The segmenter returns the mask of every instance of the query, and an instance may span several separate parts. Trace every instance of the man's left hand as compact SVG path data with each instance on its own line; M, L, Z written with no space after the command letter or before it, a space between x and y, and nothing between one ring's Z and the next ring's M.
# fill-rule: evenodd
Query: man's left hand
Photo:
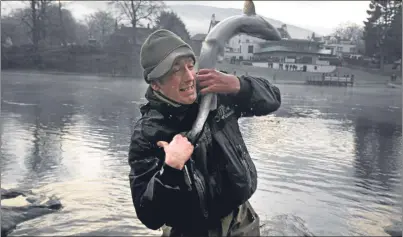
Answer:
M230 74L226 74L212 69L200 69L196 76L196 80L198 80L200 85L203 89L201 89L200 94L212 93L235 94L239 92L240 88L240 83L239 79L235 76Z

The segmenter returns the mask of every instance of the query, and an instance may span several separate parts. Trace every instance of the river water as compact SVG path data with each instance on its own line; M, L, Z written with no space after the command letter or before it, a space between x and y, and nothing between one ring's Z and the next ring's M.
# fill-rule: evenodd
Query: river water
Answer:
M402 130L402 98L400 89L365 87L343 88L317 87L298 85L278 85L282 92L282 107L271 116L240 119L240 126L248 148L257 166L259 178L258 190L250 201L263 221L281 215L293 215L304 221L308 229L315 235L386 235L382 228L401 218ZM59 196L64 207L61 211L31 220L19 225L12 235L123 235L139 236L160 234L160 232L147 230L137 219L131 200L128 178L129 168L127 161L128 147L133 124L139 116L139 105L145 102L144 95L146 87L145 83L124 79L115 79L81 76L2 72L1 137L1 183L3 188L27 188L39 193Z

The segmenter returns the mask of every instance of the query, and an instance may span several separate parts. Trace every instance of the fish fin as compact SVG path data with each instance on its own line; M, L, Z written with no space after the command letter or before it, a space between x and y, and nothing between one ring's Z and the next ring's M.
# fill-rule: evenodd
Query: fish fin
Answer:
M251 0L245 0L244 4L243 13L249 16L254 15L256 15L255 7L253 1Z

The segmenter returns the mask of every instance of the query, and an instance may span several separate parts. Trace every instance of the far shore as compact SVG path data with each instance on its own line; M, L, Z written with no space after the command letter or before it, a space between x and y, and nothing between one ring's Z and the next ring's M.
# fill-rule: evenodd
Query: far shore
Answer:
M308 76L321 76L321 73L315 73L284 71L240 65L222 64L218 64L219 70L224 70L230 73L236 72L237 75L247 74L253 76L257 76L265 78L276 84L294 84L298 85L305 84L306 78ZM19 69L2 69L1 73L13 73L36 74L65 75L94 77L114 79L138 80L142 81L141 77L137 76L121 75L114 75L106 73L91 73L71 72L52 70ZM370 72L366 72L361 70L356 70L349 68L339 68L339 74L355 74L355 86L385 86L390 82L390 78L386 76L375 75ZM402 85L401 77L398 77L397 81L392 83L398 85Z
M49 70L29 69L2 69L1 72L20 73L25 73L44 74L63 75L68 75L87 76L95 76L109 78L121 78L134 79L139 77L135 77L127 75L114 75L106 73L96 73L76 72L59 71L55 70Z

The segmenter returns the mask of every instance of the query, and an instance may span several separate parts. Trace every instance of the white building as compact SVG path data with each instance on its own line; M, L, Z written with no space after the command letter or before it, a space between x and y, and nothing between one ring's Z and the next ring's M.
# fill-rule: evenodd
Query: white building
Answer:
M316 39L324 43L324 48L330 50L331 50L331 55L336 56L342 57L344 55L357 54L358 52L357 45L351 42L352 41L342 40L337 37L331 36L327 36L325 37L319 37Z
M331 54L337 56L341 57L346 54L353 54L357 53L357 49L356 45L348 41L341 41L337 43L329 43L325 45L325 49L327 49L331 50Z
M230 41L226 44L224 58L228 60L232 58L242 60L252 60L253 56L253 55L259 48L259 42L264 42L264 40L255 37L247 36L249 35L239 34L241 35L237 35L230 39Z

